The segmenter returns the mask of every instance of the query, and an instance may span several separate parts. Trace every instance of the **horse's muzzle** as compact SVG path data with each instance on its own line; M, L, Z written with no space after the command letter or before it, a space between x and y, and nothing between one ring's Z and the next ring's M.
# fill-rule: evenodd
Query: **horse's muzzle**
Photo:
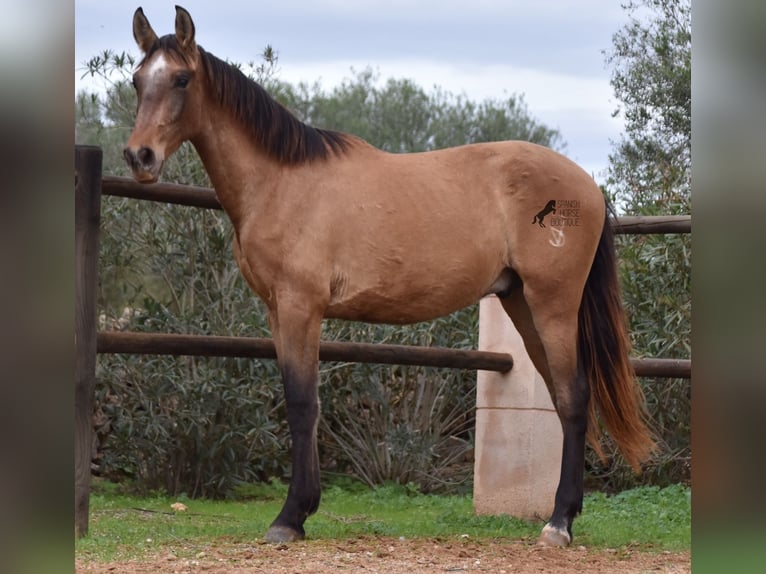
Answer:
M156 182L159 177L163 162L158 160L157 156L151 148L143 146L136 150L128 146L123 150L123 155L128 165L131 169L136 180L141 183L151 183Z

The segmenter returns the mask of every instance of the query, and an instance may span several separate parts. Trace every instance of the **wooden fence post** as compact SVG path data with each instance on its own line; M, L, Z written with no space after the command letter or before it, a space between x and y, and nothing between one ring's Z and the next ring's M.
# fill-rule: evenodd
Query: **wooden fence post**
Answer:
M479 350L510 353L513 358L513 368L507 372L478 371L474 484L474 509L477 514L508 515L525 519L548 518L552 512L560 470L563 434L562 429L545 384L527 354L521 338L496 297L492 296L480 300Z
M75 536L84 537L88 531L93 406L95 381L97 331L96 316L97 266L98 258L102 167L102 149L90 146L75 146L75 153L75 301L75 339L76 355L75 378Z

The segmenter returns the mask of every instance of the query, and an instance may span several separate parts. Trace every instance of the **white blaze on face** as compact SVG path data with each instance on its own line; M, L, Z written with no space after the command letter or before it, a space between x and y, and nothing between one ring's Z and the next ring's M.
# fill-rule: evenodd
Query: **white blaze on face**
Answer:
M147 83L151 86L155 84L158 79L168 67L168 63L164 53L160 52L149 64L146 70Z

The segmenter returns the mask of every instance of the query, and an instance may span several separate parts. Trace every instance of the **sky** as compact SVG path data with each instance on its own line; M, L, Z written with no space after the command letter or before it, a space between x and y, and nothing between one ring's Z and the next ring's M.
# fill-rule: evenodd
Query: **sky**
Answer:
M128 2L124 0L75 0L75 89L94 88L94 84L82 79L84 62L106 49L140 55L132 36L132 14L139 5L159 36L174 32L175 1L181 1L195 22L197 43L222 59L243 63L257 61L265 46L270 45L279 53L278 79L294 83L319 81L326 90L368 66L379 73L381 82L389 78L409 78L429 92L434 86L480 101L487 98L500 99L522 93L531 115L546 125L559 130L566 145L563 152L603 184L611 146L621 137L623 121L612 114L618 105L609 82L610 73L603 52L612 48L612 37L628 20L618 0L281 0L270 2L247 0L189 0Z

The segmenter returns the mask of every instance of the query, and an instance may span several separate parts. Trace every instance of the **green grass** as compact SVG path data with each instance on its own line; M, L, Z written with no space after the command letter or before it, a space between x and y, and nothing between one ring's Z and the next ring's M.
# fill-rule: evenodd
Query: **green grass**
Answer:
M101 561L139 557L159 553L171 548L179 555L196 552L212 541L253 542L262 537L279 510L286 492L286 486L278 485L254 485L240 490L241 499L230 501L172 499L164 496L136 497L123 494L113 485L100 485L91 496L90 536L76 542L77 557ZM543 524L501 516L475 516L470 496L438 496L418 494L414 489L400 486L387 486L372 490L348 481L325 487L320 511L306 522L307 537L312 540L352 538L365 535L412 538L448 538L466 535L476 539L536 539ZM599 493L586 496L583 515L575 521L575 545L616 548L630 546L659 550L688 550L690 546L690 490L682 485L663 488L643 487L609 497ZM178 500L189 507L185 512L173 512L170 505Z

